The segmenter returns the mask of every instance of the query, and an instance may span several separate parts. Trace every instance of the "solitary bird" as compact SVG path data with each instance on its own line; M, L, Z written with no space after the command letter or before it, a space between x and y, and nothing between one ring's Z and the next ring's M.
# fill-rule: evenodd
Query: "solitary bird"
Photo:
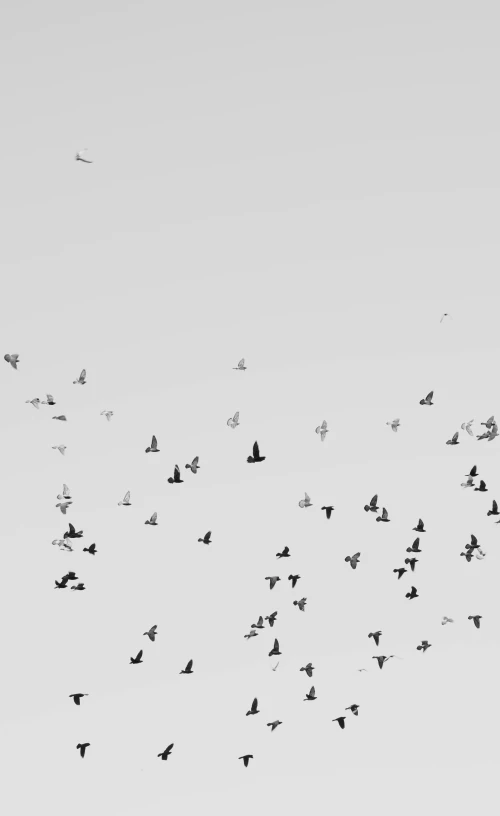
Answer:
M312 701L317 699L316 695L315 688L316 687L312 686L309 693L306 693L306 695L304 699L304 701Z
M38 410L41 403L40 399L39 398L35 398L31 400L25 400L26 404L31 404Z
M326 511L326 518L329 519L331 518L332 510L333 512L334 508L333 506L324 506L320 509Z
M66 446L64 445L60 445L56 446L52 446L52 449L60 450L58 451L63 455L65 454Z
M114 412L112 411L107 410L103 410L100 415L102 416L102 415L106 416L107 421L109 422L114 414Z
M280 558L286 557L290 557L289 547L285 546L281 552L277 553L276 552L276 557L282 559Z
M419 650L422 650L423 654L432 645L426 640L422 640L420 645L416 647L418 651Z
M250 710L246 712L246 716L253 715L260 713L258 709L258 699L254 697Z
M364 506L365 511L377 512L379 508L377 505L378 498L378 494L375 494L370 501L369 506L368 504Z
M264 461L267 458L262 456L261 457L259 449L258 442L256 441L253 446L253 456L247 456L247 463L256 463Z
M397 432L398 428L400 424L400 419L398 418L393 420L385 423L392 428L393 432Z
M186 464L184 468L189 469L193 472L192 473L196 475L197 471L199 468L198 461L199 463L199 456L194 457L194 458L190 464Z
M278 613L275 611L270 615L265 617L265 620L267 620L271 628L273 627Z
M376 645L378 646L380 637L382 634L382 632L383 631L379 630L375 632L370 632L368 635L369 639L371 637L373 638Z
M388 517L388 512L385 506L382 510L382 514L381 516L377 516L376 521L379 522L390 522L390 520Z
M88 694L76 693L78 694L70 694L69 697L73 699L75 704L79 706L80 706L80 702L82 697L84 696L88 696Z
M486 482L485 484L484 480L480 480L480 484L479 487L475 487L474 490L474 491L485 492L489 492L487 491Z
M268 723L267 724L268 727L271 727L271 732L273 732L278 726L282 724L282 722L278 720L275 720L275 721Z
M297 605L300 610L300 611L304 611L307 600L306 598L302 598L302 599L293 601L293 605Z
M170 743L165 750L157 755L159 758L160 756L162 760L167 760L171 753L174 745L174 743Z
M83 385L86 384L86 371L87 370L83 369L80 374L79 378L77 380L73 381L73 384L79 384Z
M240 424L239 421L239 411L237 411L231 419L231 417L227 420L227 424L230 428L234 429Z
M419 547L420 540L418 536L410 547L405 550L410 553L415 552L421 552L421 551Z
M52 395L48 394L46 394L47 398L48 399L44 401L43 400L41 404L52 406L56 404L54 399Z
M147 631L142 634L148 636L151 641L154 643L157 632L157 625L154 625Z
M398 576L398 580L401 579L402 575L407 572L406 568L398 568L393 570L393 573L396 573Z
M76 152L75 159L77 161L81 161L85 163L93 163L93 161L84 158L83 155L86 151L87 152L88 148L85 148Z
M442 318L441 316L440 323L442 323L444 319L444 318L450 316L448 313L443 313Z
M469 620L473 620L475 626L478 630L480 627L480 619L483 617L480 615L474 615L472 616L468 616L468 617Z
M432 401L433 395L433 391L432 391L428 393L428 394L425 398L420 400L420 404L423 405L429 405L429 406L434 404Z
M453 435L451 439L447 440L446 444L449 445L456 445L460 444L458 441L459 432L458 431L453 434Z
M356 716L358 716L359 705L357 703L345 708L345 710L351 710L352 713Z
M278 576L269 576L271 577L266 577L265 580L269 580L270 582L270 590L272 590L278 581L282 579Z
M159 450L157 446L157 439L155 435L153 435L152 438L151 445L146 448L145 451L146 453L151 452L159 452Z
M83 548L83 552L87 552L92 555L95 555L97 551L96 549L96 545L97 544L93 543L87 548Z
M178 465L176 463L174 470L174 475L173 477L169 477L167 481L171 484L178 483L185 481L180 478L180 469Z
M412 529L420 533L425 533L426 531L424 528L424 523L422 519L419 519L417 525L413 528Z
M17 370L17 364L19 361L19 354L5 354L4 356L4 360L8 362L13 368Z
M130 664L138 664L143 662L142 660L143 650L141 649L138 653L135 658L131 657L130 658Z
M380 655L378 656L373 656L372 659L376 659L378 663L380 669L382 669L385 662L386 662L391 658L395 656L393 655L388 656Z
M352 569L355 570L359 561L360 556L360 552L356 553L352 556L347 556L345 557L345 561L350 563Z
M76 748L80 750L80 754L81 758L84 758L86 749L91 745L87 742L82 744L81 743L77 744Z
M320 435L322 443L324 441L326 437L326 433L328 432L327 427L327 423L325 419L320 426L316 427L315 432Z
M406 558L404 563L409 565L412 572L416 571L415 570L415 565L418 561L418 559L414 558Z
M130 491L128 491L125 495L123 500L119 502L118 503L119 506L131 506L130 497Z
M292 574L288 576L288 580L291 580L292 582L292 589L295 588L297 581L302 577L299 575L292 575Z
M207 545L211 544L211 531L208 531L203 538L199 538L198 541Z
M157 512L155 511L150 518L150 519L145 521L145 525L157 526Z
M313 675L314 668L311 662L307 663L305 667L301 667L299 671L305 671L308 677L312 677Z
M280 651L279 646L279 642L277 638L276 640L275 638L273 647L269 653L268 656L278 656L282 654Z
M233 370L246 370L245 362L245 358L242 358L238 363L237 367L233 367Z
M446 616L443 616L441 623L442 625L446 625L448 623L453 623L454 621L454 620Z
M341 729L344 729L345 727L345 722L346 718L345 716L341 716L332 720L332 722L333 722L337 721Z
M191 659L190 659L183 670L180 671L180 674L192 674L193 672L192 668L193 664L193 660Z
M408 599L413 599L420 596L418 596L416 588L413 585L411 588L411 592L407 593L406 593L405 597Z
M67 508L72 504L71 500L66 502L61 502L57 504L56 503L56 508L59 508L62 514L66 514Z
M494 515L500 515L498 508L497 500L493 500L492 503L492 509L488 511L487 512L487 516Z
M299 507L303 508L312 506L312 504L310 500L310 498L306 492L305 494L305 498L299 501Z
M461 429L466 431L470 436L473 436L473 432L471 428L471 426L474 421L475 420L470 420L469 422L465 422L461 424Z
M253 759L253 755L249 754L247 754L237 758L243 760L244 767L248 767L249 761L251 759Z

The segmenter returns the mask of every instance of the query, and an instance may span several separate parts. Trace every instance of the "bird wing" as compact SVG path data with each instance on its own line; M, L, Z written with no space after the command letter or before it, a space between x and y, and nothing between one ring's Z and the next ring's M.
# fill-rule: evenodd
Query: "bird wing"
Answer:
M258 442L256 441L253 446L253 457L256 459L260 457L260 454Z
M130 500L130 491L127 491L127 492L124 497L123 501L124 503L128 503Z
M425 400L432 401L433 395L433 391L429 392Z
M257 711L258 705L258 699L256 698L254 698L251 708L252 711Z
M310 690L310 696L314 697L315 695L315 688L313 685Z
M151 447L152 449L156 449L157 447L157 441L156 436L153 435L152 438Z
M155 523L157 519L157 512L155 511L152 515L150 521L151 523Z
M457 441L458 439L458 435L459 435L458 431L456 432L455 432L452 438L452 441Z
M233 417L233 422L238 423L239 419L239 411L236 411Z
M140 660L141 659L143 654L143 650L141 649L138 653L135 659L138 660Z
M239 367L240 367L244 366L245 362L245 358L243 358L239 361L238 366Z
M180 479L180 469L178 465L175 465L174 470L174 479Z
M79 379L80 382L82 382L85 380L86 376L86 371L84 368L81 372Z
M378 499L378 494L375 494L372 498L370 502L370 506L375 507L377 503Z
M388 512L385 507L384 507L382 511L382 518L384 518L384 519L388 518Z
M198 464L199 460L199 456L197 456L192 460L191 467L192 467L196 468Z

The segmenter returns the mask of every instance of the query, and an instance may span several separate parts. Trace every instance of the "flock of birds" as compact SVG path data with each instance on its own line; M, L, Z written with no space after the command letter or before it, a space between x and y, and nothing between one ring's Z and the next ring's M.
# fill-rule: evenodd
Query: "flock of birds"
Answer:
M418 560L415 555L421 553L420 537L427 532L423 521L420 517L413 530L419 534L406 550L409 556L404 559L404 565L393 569L398 581L409 571L414 574ZM67 552L73 552L73 542L83 537L83 530L77 531L70 522L69 527L61 539L54 539L52 544ZM71 591L85 591L85 586L73 571L67 571L59 580L55 580L55 589L66 589L71 582ZM259 616L244 638L249 640L257 636L265 627L264 620L272 629L277 621L278 610L265 617ZM481 560L487 555L479 546L476 536L471 533L471 540L460 554L469 562L474 558ZM389 512L384 506L379 514L378 497L376 493L364 507L365 512L375 514L377 522L390 523ZM484 433L477 435L476 439L492 441L498 436L498 426L492 415L486 422L480 423L487 429ZM56 506L64 516L72 504L72 496L68 485L64 484L61 494L57 495L58 502ZM486 483L482 479L476 487L474 481L479 475L474 465L466 476L468 481L462 483L463 489L472 487L479 492L487 492ZM267 458L260 453L259 443L255 441L252 452L246 459L249 464L262 464ZM55 406L53 395L47 394L47 399L42 401L38 398L25 401L39 410L41 405ZM372 656L381 671L389 660L399 656L379 654ZM345 556L345 560L354 571L360 564L361 552ZM328 422L324 421L314 429L321 441L325 441L328 430ZM183 483L180 466L176 464L173 475L166 480L171 484ZM18 370L19 354L5 354L4 359L13 369ZM200 468L198 455L184 467L195 476ZM153 435L144 453L159 453L157 437ZM277 657L281 655L279 639L274 637L274 642L268 657ZM259 715L258 699L254 698L245 716ZM378 630L367 634L378 649L383 632ZM227 426L234 430L239 426L239 411L227 420ZM156 756L166 761L173 751L174 743L170 744ZM283 579L278 575L265 576L271 590ZM298 504L304 510L314 505L306 492ZM143 661L143 648L134 657L130 657L130 665L140 665ZM153 643L157 635L157 624L143 633ZM128 490L122 500L117 503L121 507L131 507L131 494ZM194 662L191 658L179 674L189 675L193 673ZM88 380L84 368L73 384L84 386ZM313 678L314 666L310 662L300 668L309 678ZM317 700L315 687L313 684L303 701L311 702ZM292 602L301 612L305 611L307 598L303 597ZM72 692L69 696L78 707L86 694ZM83 759L90 745L88 741L75 746ZM419 403L423 406L433 406L433 394L432 390ZM486 516L499 516L498 503L494 500ZM415 586L411 586L405 597L410 600L420 597ZM427 640L422 640L416 649L424 653L433 645ZM292 555L286 545L276 556L279 561ZM291 573L288 577L293 590L301 578L299 574ZM333 505L325 505L321 507L329 521L335 509ZM208 546L213 542L209 531L197 541ZM97 553L96 544L92 543L82 551L94 557ZM344 714L333 719L344 730L348 715ZM474 419L462 424L461 428L471 436ZM266 724L272 732L282 725L282 721L276 719ZM351 704L344 709L359 717L359 704ZM476 628L480 628L481 614L468 615ZM400 419L395 419L386 423L396 433L400 427ZM247 768L254 754L246 753L239 757ZM153 526L157 525L157 512L143 523ZM459 444L457 430L446 444L453 445ZM451 617L443 616L440 624L445 625L455 623ZM52 447L64 456L67 447L63 444ZM234 370L247 371L243 357ZM100 413L110 421L113 416L113 411L105 410ZM59 421L67 421L65 414L52 417ZM86 161L80 153L76 155L77 160ZM276 672L280 662L271 669Z

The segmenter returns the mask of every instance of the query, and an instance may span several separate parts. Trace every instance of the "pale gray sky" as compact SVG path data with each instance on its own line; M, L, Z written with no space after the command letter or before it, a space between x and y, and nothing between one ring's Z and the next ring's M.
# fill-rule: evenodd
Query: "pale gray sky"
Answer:
M2 351L21 355L17 373L3 362L0 424L3 554L0 602L2 617L2 759L9 816L50 809L52 813L193 814L317 813L353 816L371 810L395 814L495 812L498 704L499 528L485 513L500 496L498 445L460 434L459 447L444 445L462 422L498 414L499 194L498 7L492 2L142 2L49 2L9 4L0 31L2 121ZM402 566L419 515L427 524L416 572L398 582L391 569ZM86 535L69 555L50 545L66 531L69 520ZM474 463L488 484L486 496L459 487ZM278 621L248 642L243 636L258 617L278 609ZM73 568L87 591L53 591L53 582ZM362 507L376 491L392 522L380 525ZM488 555L482 562L458 557L473 532ZM65 481L75 500L66 518L54 506ZM333 720L354 702L361 707L342 732ZM58 405L37 410L24 401L52 392ZM256 438L267 461L252 467L245 462ZM268 656L276 635L283 653L276 673ZM399 654L379 672L372 654ZM175 463L182 466L184 485L168 485ZM323 444L313 430L325 418L331 430ZM74 162L75 152L86 146L93 165ZM343 558L361 550L361 562L354 572ZM159 455L144 455L153 433L158 436ZM310 660L317 669L311 682L298 670ZM183 467L197 454L201 468L195 477ZM238 409L241 425L233 432L225 422ZM274 573L283 578L271 593L264 578ZM71 384L85 366L89 382L83 387ZM156 757L172 741L175 748L167 763ZM410 603L403 597L413 583L421 596ZM262 713L244 717L255 695ZM291 571L303 576L294 591L286 579ZM93 559L81 550L95 540L99 552ZM319 507L331 503L337 508L328 522ZM247 770L237 758L249 751L255 758ZM422 638L433 644L424 656L415 650ZM318 702L302 702L313 681ZM380 649L366 636L382 628ZM88 692L78 709L67 696ZM272 735L265 723L278 718L284 722ZM74 746L92 743L83 762ZM155 644L141 634L157 623ZM434 407L418 403L433 388ZM466 617L483 614L479 632ZM314 507L297 507L306 490ZM128 489L133 507L117 507ZM128 664L142 646L144 664ZM178 674L193 657L194 675ZM402 418L396 435L384 423ZM307 596L304 614L291 602ZM248 371L231 370L244 355ZM274 558L287 543L291 559ZM213 544L196 542L210 528ZM143 524L157 510L158 527ZM65 457L50 447L67 444ZM50 419L64 412L67 424Z

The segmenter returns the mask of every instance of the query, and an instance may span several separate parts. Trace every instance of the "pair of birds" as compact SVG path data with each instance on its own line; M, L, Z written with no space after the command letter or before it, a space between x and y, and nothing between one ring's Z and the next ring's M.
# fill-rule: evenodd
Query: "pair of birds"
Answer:
M183 483L183 481L180 477L180 467L176 464L174 468L174 473L173 477L170 477L166 480L171 484ZM193 474L196 474L199 467L198 463L200 458L197 456L192 460L191 464L186 464L185 467L191 470Z
M376 512L380 509L377 504L378 500L378 494L375 494L372 498L369 503L364 506L365 512ZM387 509L384 506L382 509L382 515L377 517L376 520L378 522L389 522L388 513Z

